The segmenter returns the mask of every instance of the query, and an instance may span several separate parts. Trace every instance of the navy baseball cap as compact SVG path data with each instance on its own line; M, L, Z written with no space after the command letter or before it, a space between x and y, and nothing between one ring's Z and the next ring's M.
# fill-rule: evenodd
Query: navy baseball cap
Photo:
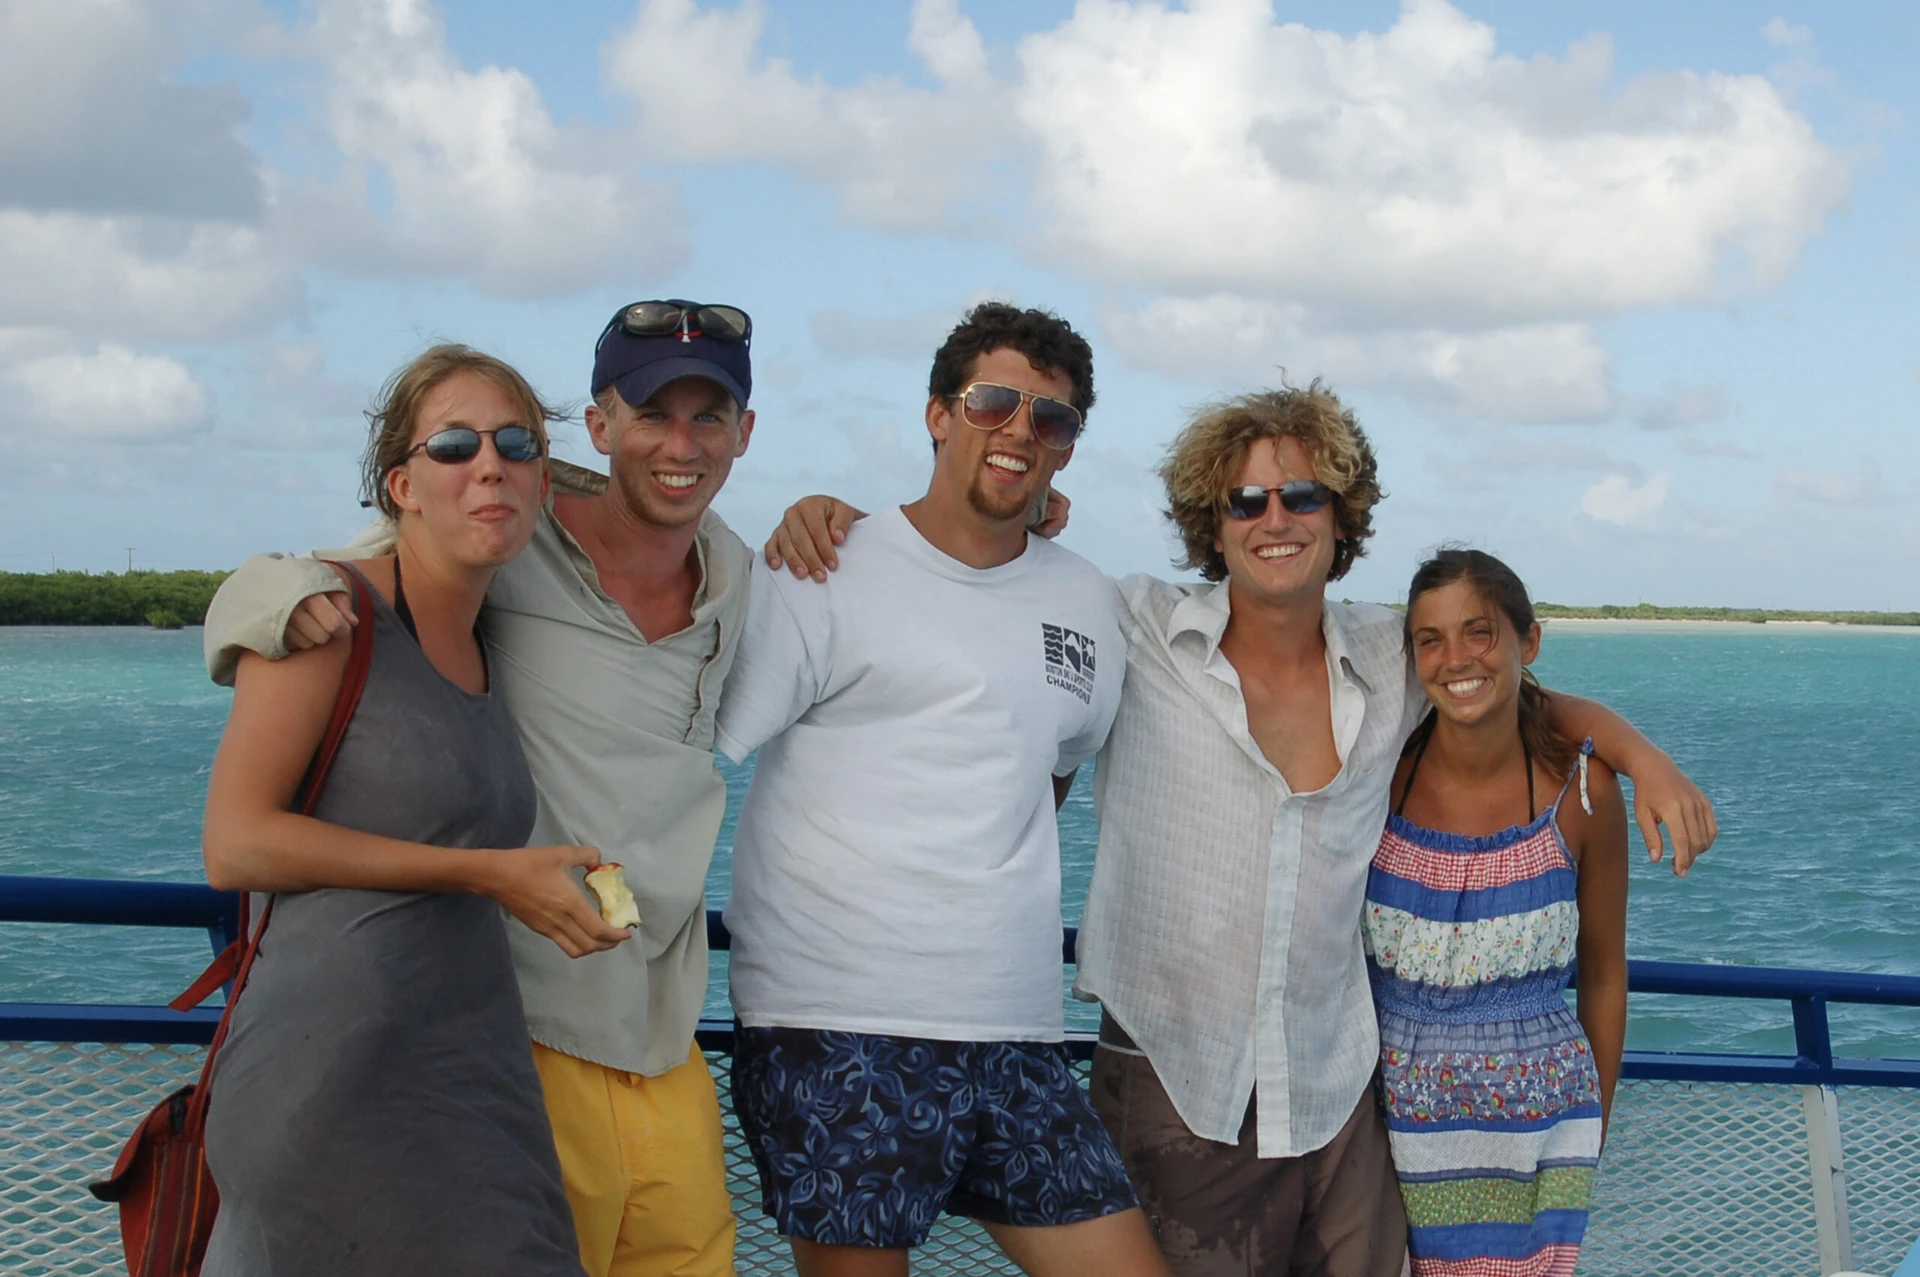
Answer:
M626 305L609 322L597 342L591 389L595 395L610 385L630 407L645 403L669 382L688 376L702 377L723 387L743 410L748 404L751 386L750 346L751 322L744 312L732 307L704 305L679 298Z

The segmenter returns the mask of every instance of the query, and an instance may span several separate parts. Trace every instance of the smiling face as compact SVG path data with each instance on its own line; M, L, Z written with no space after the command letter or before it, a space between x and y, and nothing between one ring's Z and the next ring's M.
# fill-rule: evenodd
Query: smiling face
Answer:
M1030 400L1002 427L992 430L977 429L964 419L959 399L929 399L925 419L936 446L935 485L946 484L964 493L966 504L983 519L995 523L1017 522L1022 528L1032 521L1036 503L1043 500L1055 473L1065 467L1074 449L1056 451L1041 444L1032 429ZM990 382L1072 403L1074 383L1062 369L1035 370L1024 354L1003 346L978 357L962 388L975 382Z
M490 436L483 435L479 451L470 461L438 463L419 451L386 473L387 490L399 512L403 536L415 527L429 537L439 551L469 566L497 566L515 557L530 539L547 492L548 476L544 458L516 463L502 459ZM484 432L515 425L531 425L544 437L543 422L528 422L524 411L499 383L479 373L462 369L447 376L423 395L411 440L416 447L440 431L461 426Z
M1539 654L1540 628L1537 622L1521 635L1504 612L1465 581L1456 581L1418 595L1410 605L1408 622L1419 679L1439 714L1461 726L1480 724L1501 715L1517 721L1522 671Z
M611 479L629 513L639 522L658 528L674 528L697 522L726 480L734 460L746 452L755 419L752 410L741 410L727 390L702 377L684 377L668 383L640 406L629 406L612 393L610 412L597 405L588 407L585 420L595 447L610 458Z
M1238 520L1219 514L1214 545L1225 561L1229 580L1242 596L1280 604L1322 596L1334 562L1339 531L1334 502L1305 513L1288 512L1275 494L1270 493L1265 513L1256 519ZM1252 444L1231 486L1276 489L1289 481L1318 479L1306 450L1296 438L1260 438Z

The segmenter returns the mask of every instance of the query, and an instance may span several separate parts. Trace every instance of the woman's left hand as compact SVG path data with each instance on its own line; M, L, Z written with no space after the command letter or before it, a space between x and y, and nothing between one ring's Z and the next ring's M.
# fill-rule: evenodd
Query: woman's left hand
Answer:
M1717 824L1711 802L1671 759L1662 755L1658 765L1642 769L1646 774L1634 776L1634 815L1654 863L1662 860L1666 843L1671 843L1674 874L1685 877L1694 860L1709 849L1717 837ZM1662 839L1661 828L1664 824L1667 838Z

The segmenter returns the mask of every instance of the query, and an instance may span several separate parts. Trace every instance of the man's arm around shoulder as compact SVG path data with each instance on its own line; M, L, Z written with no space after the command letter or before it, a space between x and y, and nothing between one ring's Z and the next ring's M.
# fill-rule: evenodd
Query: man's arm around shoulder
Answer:
M288 624L303 601L315 595L340 594L343 585L334 571L321 560L274 553L252 556L222 584L208 608L203 629L203 652L210 677L217 683L231 687L241 652L251 650L273 661L289 655Z

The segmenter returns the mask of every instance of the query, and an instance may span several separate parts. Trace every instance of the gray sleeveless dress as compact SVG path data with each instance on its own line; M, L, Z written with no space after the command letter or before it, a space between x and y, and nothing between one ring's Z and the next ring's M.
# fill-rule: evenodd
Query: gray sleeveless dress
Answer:
M221 1203L203 1271L206 1277L418 1277L424 1274L580 1276L582 1270L499 907L485 896L326 889L281 895L212 1079L206 1144ZM535 821L535 787L500 699L467 694L438 673L377 592L371 616L375 645L367 684L314 815L352 829L423 843L470 848L521 846Z

